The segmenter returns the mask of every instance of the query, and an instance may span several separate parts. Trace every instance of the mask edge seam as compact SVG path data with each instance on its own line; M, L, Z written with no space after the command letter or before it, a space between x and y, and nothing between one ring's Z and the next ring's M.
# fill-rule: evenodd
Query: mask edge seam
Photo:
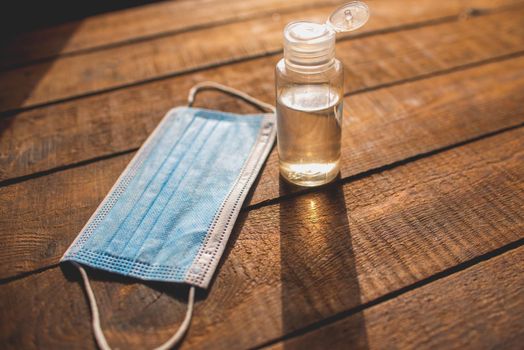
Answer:
M207 288L214 271L213 267L216 267L225 249L225 245L221 244L225 239L229 237L239 213L246 196L259 173L273 146L276 136L275 119L272 113L263 114L261 127L252 151L248 157L239 175L225 199L216 215L210 228L209 234L189 268L186 277L187 283L196 285L197 287ZM204 251L214 249L209 257L203 257ZM218 247L213 249L208 246L212 243L218 242ZM245 180L241 181L246 174L249 174ZM229 203L232 203L232 208L227 208ZM258 151L257 146L261 148Z

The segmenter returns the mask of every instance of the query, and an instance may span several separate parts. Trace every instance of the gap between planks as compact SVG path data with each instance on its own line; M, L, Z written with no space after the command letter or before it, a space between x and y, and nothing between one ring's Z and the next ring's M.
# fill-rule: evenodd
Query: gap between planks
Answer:
M314 337L308 339L313 339L319 336L325 336L321 332L330 326L336 327L343 323L348 322L351 317L363 312L365 310L393 300L405 294L409 293L426 286L438 285L437 281L452 277L456 278L471 269L481 267L486 263L493 262L512 254L519 255L519 248L524 247L524 239L521 239L496 249L489 253L479 256L461 264L438 273L428 278L383 296L360 306L341 313L305 327L301 329L265 343L259 346L254 349L267 348L276 349L275 345L282 345L286 348L287 341L305 336ZM290 348L297 348L293 343ZM302 342L307 341L307 339L303 339Z
M353 110L358 115L362 114L351 139L364 147L363 152L358 151L351 157L349 152L344 158L347 166L342 174L347 177L413 156L480 136L487 133L522 124L522 112L519 98L523 91L524 77L520 69L524 63L522 58L507 63L484 66L467 73L462 72L404 86L366 94L354 99L361 111ZM57 253L66 247L66 238L73 232L78 232L114 181L114 175L120 171L131 155L127 155L58 174L36 180L32 183L4 188L1 200L6 214L1 218L6 236L5 246L9 247L1 257L7 259L3 264L3 278L55 262ZM372 152L367 151L368 138L365 134L375 135L377 127L382 129L383 119L390 122L389 130L405 141L394 147L396 143L386 138L377 144L373 143ZM260 182L253 193L263 189L264 195L253 203L264 200L269 192L272 198L289 192L287 187L270 182L269 187ZM57 191L65 191L64 195L57 197L54 205L37 207L28 212L22 202L16 202L17 195L26 198L28 203L39 203L53 200L51 194ZM25 263L21 265L9 260L15 251L23 254ZM418 105L427 107L413 108L410 95L422 91ZM73 183L82 186L95 186L96 191L87 193L78 192ZM66 220L55 220L49 210L65 214ZM401 116L398 122L390 123L399 118L389 118L385 116L392 111ZM23 225L13 218L27 216ZM22 243L34 241L35 234L40 238L28 246ZM275 153L271 167L276 170ZM361 128L363 123L377 126ZM491 88L494 81L498 84L496 89ZM422 142L421 137L428 141L428 135L430 142ZM8 241L9 236L18 238ZM390 151L381 155L386 148Z
M187 68L183 68L175 72L156 75L156 76L110 87L102 88L61 98L51 99L45 102L38 102L23 107L7 109L0 112L0 118L13 117L19 113L62 103L74 101L98 95L144 85L165 80L171 78L195 73L224 66L232 65L261 58L274 56L278 54L282 53L282 48L271 50L267 50L261 53L226 59L222 61L202 65L197 67ZM418 22L417 21L396 26L374 29L361 33L344 35L336 41L338 42L347 41L367 37L421 28L441 24L454 22L466 18L479 17L513 9L521 8L524 3L517 2L517 3L500 6L495 8L477 9L468 9L455 15L450 15Z
M271 199L247 206L241 209L241 211L248 211L258 209L270 205L277 204L283 200L285 200L310 193L320 192L329 188L337 187L338 185L350 183L364 178L370 176L394 169L407 164L423 159L463 146L511 131L519 129L524 126L524 122L520 124L503 128L452 144L425 152L374 168L340 179L338 179L328 184L318 187L307 188Z
M26 61L18 64L16 63L6 65L0 68L0 72L6 71L18 68L26 67L32 65L47 62L57 58L76 56L103 50L131 45L152 40L181 34L199 30L206 29L247 21L253 19L272 17L275 13L284 14L296 12L307 9L313 9L319 7L331 5L336 6L337 1L327 0L314 2L310 4L309 3L280 8L268 8L254 14L242 14L239 16L202 23L198 23L181 28L170 30L119 40L105 44L101 44L89 47L81 48L59 53L53 55L49 55Z
M382 89L423 80L452 73L470 69L488 64L501 62L519 57L524 55L524 50L504 55L457 66L413 77L392 82L384 83L374 86L345 93L344 98ZM17 177L6 179L0 181L0 188L16 184L33 179L49 175L70 169L129 154L137 151L140 147L134 147L125 150L104 155L61 166L48 169ZM334 183L349 181L353 178L359 178L365 174L379 172L389 167L395 167L395 164L402 164L434 154L471 141L467 140L460 143L410 157L388 164L362 172L340 180L336 180ZM278 197L269 200L246 206L241 210L250 210L275 203L282 197ZM473 141L478 139L523 126L520 124L515 126L504 128L475 137ZM311 192L311 188L289 194L291 195Z
M369 108L368 104L374 101L386 101L395 96L402 102L402 94L408 97L415 91L428 91L420 96L423 100L432 101L431 108L425 110L405 108L400 105L385 105L398 111L411 110L407 115L401 113L403 122L397 125L390 123L390 130L398 130L399 135L404 135L405 124L409 121L415 128L410 129L409 136L435 134L430 143L410 146L406 150L402 142L384 156L380 156L382 147L387 149L396 144L390 144L387 140L375 146L372 152L373 162L368 161L367 151L364 155L345 158L348 162L353 159L351 169L343 171L346 178L374 168L381 170L381 165L394 163L409 156L414 157L418 154L426 153L436 149L478 138L490 132L495 133L503 129L507 130L517 129L520 114L519 95L522 90L522 75L515 75L514 71L521 68L524 60L519 59L502 65L498 64L479 68L466 74L459 73L421 83L415 83L401 89L390 89L367 94L353 101L365 109ZM10 247L2 257L7 259L4 264L4 277L8 277L55 262L55 254L65 248L70 233L78 231L106 193L104 188L114 182L113 176L118 173L129 156L124 156L96 166L87 166L83 169L76 169L11 188L7 186L1 197L2 203L9 209L1 220L6 228L5 232L19 239L10 243L6 241L5 246ZM12 218L21 217L27 213L25 207L13 201L17 193L26 193L28 203L47 203L34 211L39 219L26 217L27 222L23 225ZM369 115L371 119L363 118L375 126L364 130L359 129L357 123L357 133L352 137L366 149L367 139L361 140L362 132L370 133L382 124L381 119L375 120ZM79 193L79 197L70 194L77 191L71 183L94 186L96 191L90 195ZM61 188L66 193L58 198L55 204L51 196L42 193L38 196L31 195L45 189L54 192L53 188ZM25 251L24 266L8 262L14 251ZM66 221L52 219L53 215L46 209L48 205L67 217ZM454 96L452 101L437 92L431 92L431 88L435 84L442 87L450 96ZM288 192L285 187L277 186L272 189L266 187L265 191L274 192L279 196ZM39 239L30 246L15 242L30 242L36 233ZM447 106L448 113L442 114L442 106ZM380 108L371 114L383 115ZM438 127L441 123L451 123L445 128ZM507 94L513 91L511 99L506 98ZM97 170L107 169L98 175ZM65 204L76 199L77 203ZM416 118L423 113L424 119ZM470 92L465 95L461 94L465 90ZM46 226L42 226L40 222L47 222ZM462 103L466 97L469 103ZM327 192L330 187L323 187ZM86 176L78 176L85 172Z
M506 196L511 195L507 192L510 188L509 186L505 191L500 191L505 187L499 187L501 183L506 181L501 182L502 179L497 176L493 177L486 175L480 175L481 174L487 174L491 172L486 170L492 169L493 166L497 167L498 162L497 160L501 161L505 164L507 163L515 165L512 167L505 168L501 163L502 171L498 172L503 178L508 180L512 178L515 179L515 177L518 173L511 171L511 169L516 170L521 168L519 167L516 169L513 167L518 166L518 159L511 160L511 154L515 155L512 151L515 145L523 144L520 142L513 144L510 135L507 135L501 139L497 138L500 141L506 140L507 143L502 142L501 146L505 156L497 155L499 154L497 150L493 150L491 146L491 142L482 142L482 145L478 144L473 147L468 146L467 149L462 150L459 152L451 152L454 154L459 156L459 158L451 158L460 162L462 164L459 159L467 159L465 165L465 169L470 169L463 173L461 169L457 174L462 174L462 176L466 175L462 180L463 184L466 184L470 182L477 183L477 185L482 186L492 183L495 187L491 187L492 194L496 196L500 202L498 204L511 205L511 204L504 201L503 197L498 197L498 193L506 193L505 197ZM513 234L509 236L515 237L514 239L506 241L506 243L500 244L497 249L492 249L484 250L479 251L475 248L474 251L478 251L477 257L473 258L467 254L462 254L460 255L466 259L453 260L457 262L453 263L450 261L444 265L442 269L434 271L433 273L430 272L429 274L420 276L420 280L432 279L430 276L437 275L443 271L447 271L447 273L453 273L458 272L453 270L455 268L460 271L468 267L467 265L477 264L481 261L478 260L485 260L501 254L506 251L512 250L516 248L515 245L522 244L522 238L517 237ZM227 278L223 279L224 275L228 275L228 272L231 273L231 269L235 264L236 258L239 258L238 254L233 253L232 256L227 259L227 266L223 266L222 270L222 277L215 283L224 283L228 282ZM416 167L410 166L411 170L418 170L422 171L417 175L419 176L423 176L431 174L432 170L427 173L427 169L431 168L435 163L430 163L426 161L424 167ZM400 284L397 288L393 288L392 290L386 291L385 295L391 293L395 293L396 289L402 291L405 286L417 285L418 281L416 279L411 282L404 285ZM482 182L478 183L475 181L475 177L470 179L466 174L471 174L473 173L479 174L480 179L487 179L486 183ZM251 239L248 238L247 241L243 240L239 241L235 244L236 248L236 253L239 253L239 245L248 244L255 237L251 237ZM272 245L270 240L266 242L253 242L255 248L260 243L268 249L273 250ZM485 197L483 196L475 196L475 198L480 199L482 198L482 202L487 206L492 201L490 196ZM378 294L377 296L364 300L364 303L371 302L375 302L376 299L380 300L379 297L382 296ZM435 180L441 177L441 176L446 177L446 174L451 175L446 171L439 171L439 175L431 181ZM424 189L423 185L421 189L420 195L431 193L431 189ZM447 204L443 204L447 209L444 211L449 213L450 210L453 210L454 206ZM383 258L383 254L380 254L380 251L375 251L373 254L379 259ZM485 160L481 162L484 166L478 168L476 166L479 159L483 159ZM357 249L362 252L365 250L366 246L359 244ZM451 166L450 170L455 168L455 170L464 168L456 164ZM440 159L441 164L448 164L445 157L439 157ZM477 234L475 229L472 227L469 233L474 236ZM188 346L191 346L191 341L196 340L191 337L191 332L190 334ZM329 317L345 312L346 311L341 311L330 315L326 316ZM444 237L448 236L447 239L449 240L453 240L453 235L450 237L444 233ZM463 203L460 197L454 199L459 203ZM404 191L407 189L402 185L398 190ZM318 267L323 264L321 262L317 262L317 264L312 265ZM431 215L431 211L419 218L422 219L427 215ZM470 216L466 214L465 218L474 219L474 216ZM428 245L431 243L427 242L422 245L426 245L428 249L432 249ZM398 177L399 176L401 177L405 175L401 172L400 173L396 172ZM244 280L246 276L242 275L237 278ZM246 259L252 259L251 255L243 257ZM338 273L340 273L344 270L339 270L337 274L331 276L340 276ZM210 304L211 310L217 310L213 306L213 304ZM472 213L476 213L476 215L480 215L482 213L473 211ZM266 258L268 257L264 254L259 258ZM489 234L484 234L485 238L489 238ZM488 155L481 151L488 150ZM510 228L506 227L505 226L505 230L509 232ZM264 269L259 273L264 276ZM265 301L265 298L264 300L259 300L262 305ZM397 248L405 246L401 243ZM258 283L263 285L264 279ZM396 208L393 202L389 204ZM414 263L416 263L416 261L420 262L422 261L416 259ZM39 300L40 304L45 298ZM387 269L389 269L390 264L387 264ZM489 169L483 169L487 165ZM451 195L448 193L443 195L446 196ZM459 243L456 247L462 247ZM198 311L203 312L202 307ZM198 326L198 322L197 321L194 326ZM466 242L469 241L465 235ZM246 265L246 269L249 269L250 267ZM304 232L304 235L307 236L307 232ZM420 243L426 242L423 239ZM212 294L211 299L216 295ZM467 220L462 222L467 224ZM277 337L272 337L271 339L279 338ZM413 236L416 240L417 235ZM509 173L503 170L509 170ZM41 284L37 283L35 284L38 286ZM351 309L355 307L350 307L347 309ZM431 257L427 256L426 255L426 259ZM514 183L514 180L510 180L510 181ZM373 200L372 202L374 203L377 201ZM269 269L274 268L268 266ZM60 274L60 278L64 278ZM103 295L106 293L101 293L99 294ZM301 329L305 327L297 327ZM348 192L353 194L353 191ZM418 259L422 258L419 255ZM412 171L406 170L410 173ZM423 219L421 223L425 222ZM503 228L501 232L505 231ZM437 201L432 204L438 203ZM318 295L321 296L322 292ZM33 316L26 316L29 317L35 317ZM516 134L522 134L521 132ZM484 156L488 157L484 159ZM455 173L452 170L451 173ZM396 215L392 217L398 217ZM422 229L420 232L424 232ZM431 259L427 260L431 262ZM442 264L438 264L439 267ZM333 281L331 278L329 281ZM51 280L50 283L54 283ZM342 295L346 295L343 292ZM84 322L85 325L88 322ZM198 313L203 317L202 314ZM518 152L521 154L523 152ZM474 201L476 199L471 199ZM428 205L430 203L425 203ZM389 247L392 249L394 247ZM335 261L330 261L333 263ZM111 290L113 288L109 287ZM217 304L216 306L222 304ZM199 321L199 319L194 320ZM216 292L216 288L214 291ZM379 193L380 191L376 192ZM473 168L470 167L473 166ZM450 196L453 197L453 195ZM44 288L44 286L41 287ZM119 294L116 295L119 296ZM253 345L256 346L256 344Z
M268 77L271 71L271 64L275 59L263 59L234 66L218 68L198 77L179 77L144 87L129 89L116 93L21 114L16 119L0 121L6 129L0 148L4 149L0 159L0 181L17 178L21 180L32 174L59 170L70 164L82 165L99 157L109 157L111 153L124 152L137 149L154 127L166 109L185 102L185 91L196 81L204 79L213 80L223 76L223 82L265 99L270 99L273 92ZM438 79L442 81L454 71L498 59L498 55L512 55L524 45L523 29L518 20L524 11L518 11L509 15L504 13L417 30L413 32L396 33L342 44L342 57L348 59L347 48L355 47L355 64L346 71L346 91L371 90L390 85L390 89L378 91L387 97L389 91L399 90L392 82L407 83L428 76L451 73ZM274 191L267 195L262 195L268 185L278 180L278 175L275 171L276 152L272 152L257 188L250 203L276 197ZM372 105L352 111L367 94L354 96L347 99L349 111L345 116L346 120L354 120L374 109ZM230 105L233 100L221 98L211 100L221 109L248 112L244 105ZM363 47L379 53L372 55L375 62L367 62L365 53L361 52ZM113 141L99 138L109 132L113 135L127 135L124 140L118 137ZM250 77L241 77L249 74L249 67L260 64L264 66ZM498 36L490 34L498 28L503 40L498 43L492 43ZM345 177L367 169L358 169L354 171L343 171L341 176ZM144 123L145 130L137 133L135 123ZM131 113L125 124L117 115ZM371 162L370 167L376 167L392 161ZM148 100L156 96L160 100L147 107ZM138 101L125 105L131 96L138 96ZM431 84L421 90L420 98L430 103L423 93ZM504 25L494 28L493 24L505 19ZM472 70L460 74L467 80ZM402 112L393 105L390 109L392 113ZM410 152L393 160L398 160L414 154ZM405 108L411 110L410 101L404 101ZM412 90L416 101L420 90ZM431 50L423 48L428 39ZM456 91L467 99L469 94ZM497 69L497 73L507 75L502 69ZM344 153L350 152L351 148L344 147ZM499 127L494 126L486 131L493 131ZM430 44L439 42L440 37L443 45ZM430 79L408 85L424 83ZM122 108L109 108L123 104ZM390 112L384 109L379 115ZM170 86L180 86L176 91ZM496 64L501 68L507 64ZM372 141L367 137L364 142Z
M504 128L456 143L426 152L401 160L362 172L342 179L336 180L326 185L315 188L311 188L283 195L273 199L241 208L241 212L245 212L262 208L268 206L277 204L281 202L312 193L317 193L342 186L358 180L403 166L413 162L427 158L458 148L489 138L493 137L515 130L519 129L524 126L524 122L517 125ZM38 274L48 270L59 266L59 263L42 266L43 267L10 276L6 278L0 278L0 286L15 281L25 278L34 274ZM507 245L511 247L515 243L512 243ZM521 239L516 243L522 244ZM334 321L339 320L337 317ZM281 341L277 339L275 342ZM503 247L500 249L506 249Z
M476 261L476 259L471 259L474 261L473 263L468 265L468 262L462 263L466 265L460 266L461 264L457 265L458 267L459 265L458 270L454 271L455 267L447 270L453 270L453 271L447 273L451 274L460 271L480 262L486 260L510 250L515 249L523 244L522 240L519 240L519 241L512 243L509 244L492 252L487 254L486 255L478 259L483 259L485 260ZM504 132L510 129L512 129L517 128L522 126L522 124L520 125L504 129L483 135L471 140L461 142L458 145L476 141L482 138L492 136L489 134L495 134ZM433 277L439 275L437 272L437 274L429 278L428 278L426 282L419 282L422 283L426 283L424 284L430 283L437 279L442 278L447 276L444 275L440 277ZM415 289L416 288L421 287L419 286L417 281L417 283L413 284ZM404 288L401 289L401 295L409 290L404 290ZM384 301L386 301L379 298L377 303L380 303ZM448 146L450 149L458 146L456 145L451 145L453 146ZM394 296L392 297L396 297L400 294L394 294L397 292L393 292ZM344 317L346 317L350 315L344 313ZM330 324L328 323L323 323L323 320L321 325ZM367 304L373 303L377 301L375 301L375 300ZM420 158L418 155L414 157L418 157L417 159L421 159ZM422 157L431 156L431 155L432 154L424 156ZM350 177L345 179L350 179L354 177ZM371 304L373 305L366 306L369 307L374 305L376 304ZM354 176L358 176L361 174L358 174ZM383 168L384 167L380 167L379 169ZM385 170L383 169L378 172ZM348 180L346 181L350 181L352 180ZM438 151L434 151L437 152L438 154ZM401 164L396 165L397 166ZM414 160L409 160L412 161ZM358 311L353 311L356 312Z

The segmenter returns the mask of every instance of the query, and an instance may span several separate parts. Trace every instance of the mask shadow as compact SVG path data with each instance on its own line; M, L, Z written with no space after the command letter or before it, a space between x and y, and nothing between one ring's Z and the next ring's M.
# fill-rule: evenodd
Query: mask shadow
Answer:
M282 325L283 335L288 334L345 310L361 304L361 294L356 267L351 231L342 186L330 185L280 202L280 238ZM348 348L368 349L368 343L364 315L360 312L351 316L349 323L350 327L345 327L334 336L326 332L326 326L318 328L318 333L307 335L307 348L324 348L331 347L329 343L346 344ZM284 348L289 349L304 348L303 338L299 337L292 337L284 343ZM284 195L298 189L281 178L279 192Z

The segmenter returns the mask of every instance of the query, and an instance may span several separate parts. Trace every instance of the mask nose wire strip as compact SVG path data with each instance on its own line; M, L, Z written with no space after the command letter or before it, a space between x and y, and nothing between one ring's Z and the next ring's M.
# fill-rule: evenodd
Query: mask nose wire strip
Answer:
M197 84L193 86L189 92L188 99L188 105L190 108L193 104L196 96L199 91L206 90L218 90L235 97L237 97L254 106L262 110L268 112L275 113L276 111L275 107L269 104L255 98L243 92L233 88L214 82L209 81L205 81Z
M95 339L100 349L105 350L111 350L109 345L101 328L99 312L95 296L91 287L88 276L84 268L80 265L73 262L73 263L80 271L83 281L86 293L88 297L92 315L92 326ZM174 335L163 344L153 350L166 350L170 349L180 341L188 330L191 320L193 311L195 290L195 286L190 286L187 309L186 314L183 321Z

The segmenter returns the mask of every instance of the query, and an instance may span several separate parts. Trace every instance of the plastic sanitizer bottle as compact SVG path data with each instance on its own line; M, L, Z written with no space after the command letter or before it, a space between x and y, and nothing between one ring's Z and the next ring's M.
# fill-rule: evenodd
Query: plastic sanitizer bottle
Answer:
M335 33L355 30L365 24L370 16L367 5L358 1L345 4L332 13L325 24L303 21L291 22L284 28L284 56L276 65L276 91L278 150L281 175L288 181L300 186L317 186L330 182L338 175L341 149L341 131L343 115L343 67L341 62L335 58Z

